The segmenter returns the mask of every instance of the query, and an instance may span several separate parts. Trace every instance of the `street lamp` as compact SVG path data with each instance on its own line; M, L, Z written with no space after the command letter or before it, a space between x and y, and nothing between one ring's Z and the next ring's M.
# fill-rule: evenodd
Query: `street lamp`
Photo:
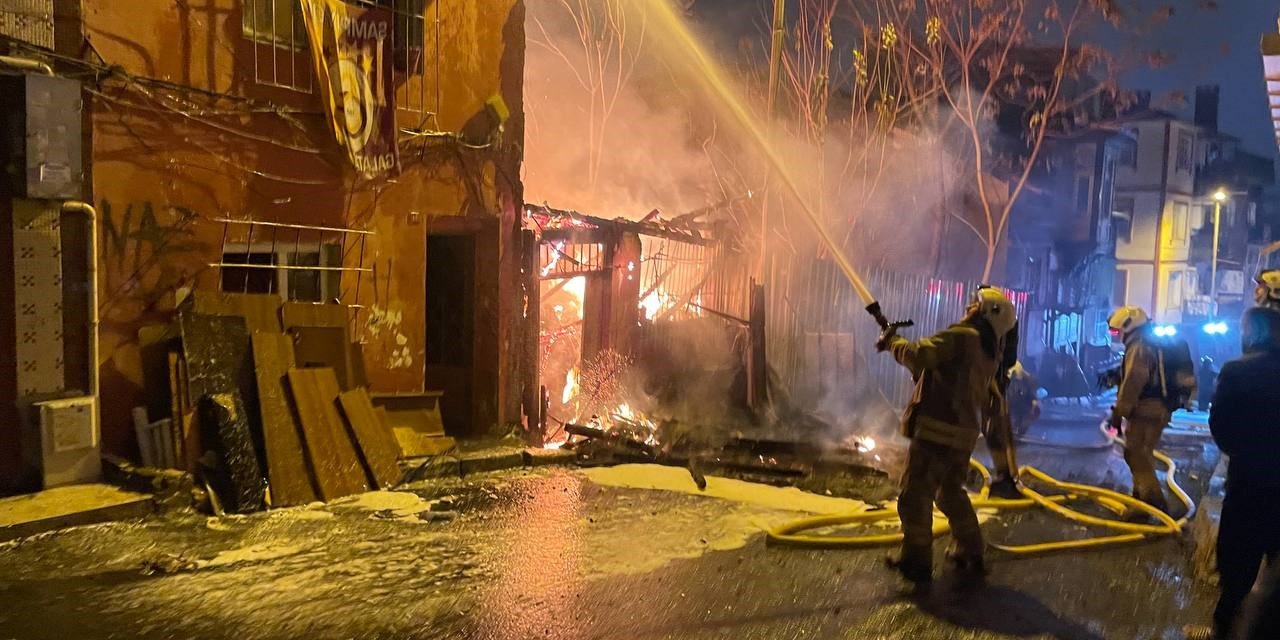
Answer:
M1212 194L1215 202L1211 269L1211 309L1212 317L1216 318L1218 306L1217 295L1217 278L1220 232L1220 217L1222 204L1229 196L1223 188L1219 188Z

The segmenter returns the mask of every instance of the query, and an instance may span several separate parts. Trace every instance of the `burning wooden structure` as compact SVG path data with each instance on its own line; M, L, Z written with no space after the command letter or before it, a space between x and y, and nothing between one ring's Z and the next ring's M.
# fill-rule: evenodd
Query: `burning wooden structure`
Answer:
M628 401L637 384L649 387L644 395L672 397L655 379L689 379L691 368L740 368L749 335L749 278L734 236L733 211L738 201L731 201L668 220L655 211L638 221L605 218L542 206L526 205L524 221L537 243L535 266L539 298L527 311L539 328L537 364L541 386L539 421L545 439L553 442L565 439L564 424L579 421L605 423L643 432L655 424ZM710 336L725 348L700 350L698 358L687 358L694 335ZM629 371L644 369L645 381L629 377Z

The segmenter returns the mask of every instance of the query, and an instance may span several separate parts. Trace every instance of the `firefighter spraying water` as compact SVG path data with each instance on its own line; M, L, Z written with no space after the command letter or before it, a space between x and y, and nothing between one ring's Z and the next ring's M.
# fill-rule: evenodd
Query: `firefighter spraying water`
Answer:
M889 563L913 583L929 581L932 573L932 513L935 500L950 524L955 545L950 557L961 571L971 574L985 573L984 545L977 518L964 486L970 457L993 403L1003 405L1002 393L994 388L997 375L1005 369L1006 347L1017 321L1013 304L998 290L984 286L976 292L962 320L931 337L911 342L897 335L894 327L887 328L876 348L889 351L896 360L910 371L915 383L915 391L902 417L903 434L911 440L905 476L898 506L903 535L901 554ZM1007 412L1000 408L998 412L1007 426Z
M901 499L903 533L845 537L799 534L805 530L827 526L876 523L889 517L885 511L844 514L800 519L769 530L769 540L794 544L863 546L902 543L904 555L894 562L907 577L926 580L929 567L923 553L934 537L948 530L929 524L935 496L956 528L958 564L970 573L984 570L982 537L971 504L1001 508L1042 507L1072 520L1120 531L1118 535L1015 546L993 545L1009 553L1039 553L1138 541L1150 536L1178 534L1186 520L1174 521L1163 512L1128 496L1095 487L1063 483L1031 467L1018 468L1011 455L996 455L1008 464L1005 469L997 467L1002 485L1012 484L1022 496L1019 500L989 499L987 486L974 498L961 488L968 467L974 466L990 481L988 471L968 457L981 431L995 432L987 422L993 412L1006 414L994 425L1003 431L1008 422L1004 383L997 380L1016 363L1005 355L1006 342L1016 322L1012 304L995 288L979 289L964 320L936 336L914 343L897 337L897 329L911 326L911 320L889 321L875 298L824 225L797 182L790 167L770 143L757 118L750 113L722 71L670 4L662 0L633 0L651 10L647 13L669 37L664 44L679 51L678 61L691 68L730 119L744 132L815 232L821 244L882 330L880 344L916 375L916 395L904 418L913 435L908 474ZM1086 497L1112 512L1141 511L1159 523L1154 525L1128 523L1082 513L1065 506L1066 501ZM1020 471L1063 493L1048 497L1012 481ZM1190 508L1190 499L1173 483L1173 460L1160 456L1167 466L1170 488Z

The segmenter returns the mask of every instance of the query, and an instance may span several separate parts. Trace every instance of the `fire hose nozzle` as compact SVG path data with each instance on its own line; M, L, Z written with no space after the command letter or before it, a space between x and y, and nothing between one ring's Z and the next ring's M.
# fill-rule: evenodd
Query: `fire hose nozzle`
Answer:
M875 346L878 351L885 351L890 343L897 333L898 329L913 326L914 322L910 319L897 321L890 321L885 316L878 301L873 301L871 304L867 305L866 310L876 321L881 330L880 336L877 340Z
M914 326L914 321L909 319L894 321L889 321L885 316L878 301L874 301L865 308L868 313L874 318L880 328L884 331L896 330L900 328L905 328Z

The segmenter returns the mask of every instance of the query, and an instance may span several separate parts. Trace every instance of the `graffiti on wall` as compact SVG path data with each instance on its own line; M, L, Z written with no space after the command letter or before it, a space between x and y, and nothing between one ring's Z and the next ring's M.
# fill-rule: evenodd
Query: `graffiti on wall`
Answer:
M403 311L384 309L375 304L369 307L364 329L365 333L368 338L381 341L384 346L384 352L388 345L391 350L388 357L387 364L387 369L409 369L413 364L414 360L408 345L408 338L400 331L403 320Z
M197 239L195 229L199 216L189 208L177 206L157 206L149 201L118 203L105 198L100 201L101 255L106 306L125 299L142 303L144 310L153 309L161 300L181 286L188 285L201 266L199 260L207 250L207 244Z

